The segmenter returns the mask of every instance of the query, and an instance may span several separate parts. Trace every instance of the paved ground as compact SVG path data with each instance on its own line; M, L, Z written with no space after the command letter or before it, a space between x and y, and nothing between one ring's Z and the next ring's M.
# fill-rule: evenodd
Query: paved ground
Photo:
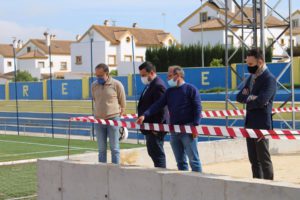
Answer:
M292 183L300 184L300 152L296 153L280 155L273 155L272 157L274 168L275 177L275 181L280 181ZM247 159L242 159L244 160L240 160L203 165L203 173L210 174L226 175L237 178L241 178L252 179L250 164ZM145 167L152 168L153 166L152 162L147 154L146 148L137 148L139 149L125 150L121 150L121 163L124 165L136 165ZM71 160L75 160L85 162L92 162L97 163L97 153L89 153L89 154L77 156L72 156ZM168 156L167 165L169 169L176 169L176 164L173 156L169 151ZM110 159L110 152L107 158ZM169 148L166 146L165 150Z
M275 174L274 181L280 181L293 183L300 184L300 153L296 153L294 154L278 155L272 156L272 158L274 169L274 176ZM233 177L240 178L251 178L252 176L250 165L249 161L245 159L246 160L241 160L222 163L203 165L204 173L208 173L226 175Z

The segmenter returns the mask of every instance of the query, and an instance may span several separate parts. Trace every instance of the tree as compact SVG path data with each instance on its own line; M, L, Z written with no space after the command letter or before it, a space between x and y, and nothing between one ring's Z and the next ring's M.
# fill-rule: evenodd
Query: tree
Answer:
M34 77L32 77L32 75L27 71L18 71L20 70L17 71L16 80L19 82L23 82L38 81L38 78ZM13 78L13 82L15 82L15 78Z

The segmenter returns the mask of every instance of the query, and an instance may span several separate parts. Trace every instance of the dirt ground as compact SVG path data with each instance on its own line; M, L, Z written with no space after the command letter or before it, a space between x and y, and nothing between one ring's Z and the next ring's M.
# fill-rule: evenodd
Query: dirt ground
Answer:
M276 155L272 155L272 159L274 170L274 181L280 181L292 183L300 184L300 153L294 153L296 154ZM252 178L251 166L250 165L249 160L245 159L243 160L226 162L222 163L208 164L203 166L203 172L209 174L214 174L225 175L237 178Z

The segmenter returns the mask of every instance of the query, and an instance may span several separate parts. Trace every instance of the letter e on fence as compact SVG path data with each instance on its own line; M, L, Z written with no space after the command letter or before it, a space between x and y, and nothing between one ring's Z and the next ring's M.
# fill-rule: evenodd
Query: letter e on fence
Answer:
M67 83L62 83L62 95L68 95L67 88L65 87L69 84Z
M28 98L28 93L29 89L28 85L23 85L23 97L27 96Z
M210 72L208 71L203 71L205 72L201 72L201 84L207 86L211 84L206 80L208 80L208 76Z

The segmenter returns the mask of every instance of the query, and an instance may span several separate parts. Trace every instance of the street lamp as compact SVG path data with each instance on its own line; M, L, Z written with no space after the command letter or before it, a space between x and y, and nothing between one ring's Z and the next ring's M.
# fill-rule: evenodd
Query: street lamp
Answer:
M90 30L88 34L90 39L90 86L92 85L93 79L93 46L94 38L94 34L93 30ZM93 98L91 98L92 110L92 116L94 116L94 105ZM92 122L92 135L94 141L94 125Z
M50 96L51 102L50 100L51 106L51 120L52 134L52 138L54 138L54 122L53 105L53 97L52 80L52 69L51 52L51 40L56 37L55 36L55 35L47 33L49 32L44 32L45 39L46 41L46 45L48 46L49 58L50 77Z
M14 36L13 40L13 44L12 45L13 49L14 65L14 76L15 82L14 80L15 92L16 109L17 125L17 132L19 136L19 114L18 99L17 82L17 72L16 55L16 49L20 48L22 44L22 41L21 40L17 40Z
M200 17L201 22L200 20L201 26L201 51L202 63L202 67L204 67L204 45L203 38L204 40L203 33L203 21L204 23L203 18L203 14L201 18ZM201 1L201 8L203 4L203 0L199 0Z

